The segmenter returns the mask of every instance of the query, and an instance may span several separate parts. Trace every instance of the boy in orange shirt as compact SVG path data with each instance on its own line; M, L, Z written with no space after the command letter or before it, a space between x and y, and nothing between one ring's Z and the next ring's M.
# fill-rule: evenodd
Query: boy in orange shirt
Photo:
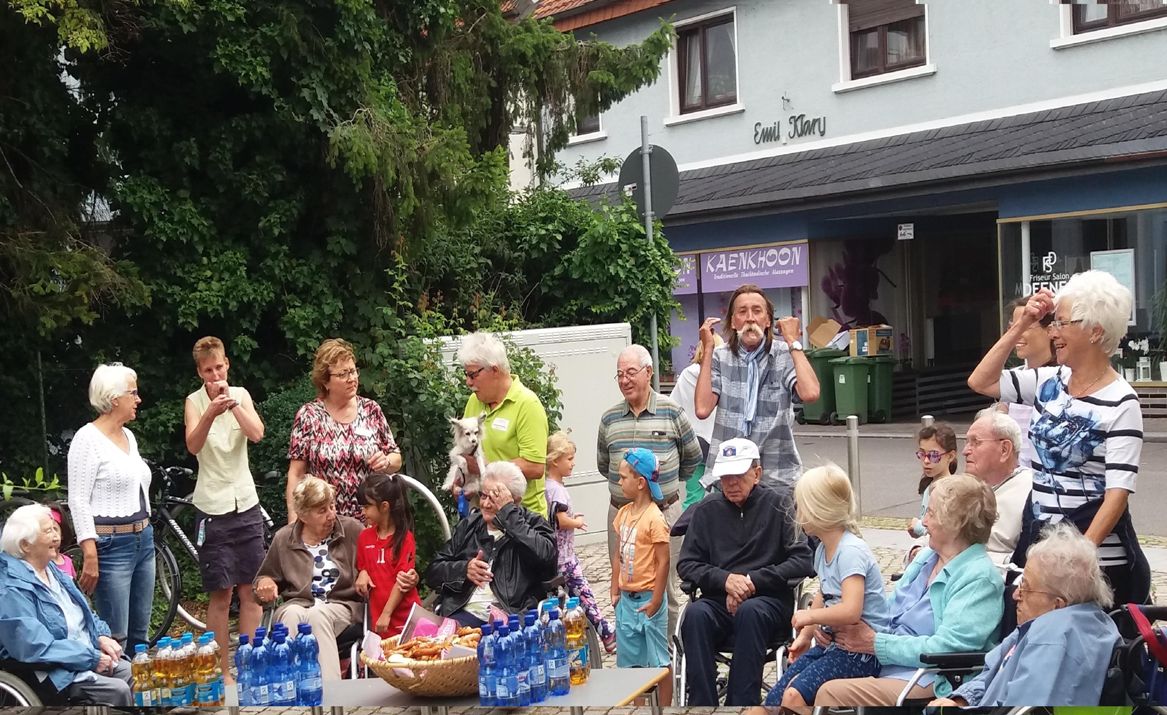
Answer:
M666 588L669 566L669 530L658 504L663 502L663 494L658 483L658 463L654 454L645 448L634 448L625 453L619 470L621 491L632 502L620 508L613 523L619 545L612 563L611 596L614 605L617 637L617 667L668 667L670 660L667 629ZM660 685L661 703L671 703L671 678L665 678Z

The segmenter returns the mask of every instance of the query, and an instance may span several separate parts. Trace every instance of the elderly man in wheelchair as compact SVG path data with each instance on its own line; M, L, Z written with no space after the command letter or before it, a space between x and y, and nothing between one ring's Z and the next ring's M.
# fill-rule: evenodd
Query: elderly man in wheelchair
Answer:
M761 470L758 448L749 440L738 438L721 443L712 476L721 482L721 491L712 493L694 507L677 566L678 575L687 588L700 590L700 596L685 608L678 625L685 663L684 672L689 706L717 706L715 655L727 647L733 651L725 700L727 706L757 705L761 698L762 674L767 647L789 634L794 605L794 584L813 574L811 551L795 522L790 491L759 485Z
M48 702L66 701L118 706L132 706L130 663L122 657L122 648L110 635L109 627L95 614L73 581L53 565L60 543L60 531L48 508L41 505L26 505L15 510L8 519L0 536L0 632L0 667L17 675L29 686L18 693L25 704L40 704L33 700ZM19 686L6 679L10 688Z

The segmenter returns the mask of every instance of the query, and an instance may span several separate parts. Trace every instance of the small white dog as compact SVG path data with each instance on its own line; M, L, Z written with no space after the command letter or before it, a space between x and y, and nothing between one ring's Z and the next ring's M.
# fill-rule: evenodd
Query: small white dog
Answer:
M485 471L485 462L481 445L484 417L480 416L476 418L449 419L452 427L453 446L449 452L450 468L442 488L456 496L462 492L468 500L478 494L481 474ZM478 467L478 475L471 475L468 470L468 459L474 459Z

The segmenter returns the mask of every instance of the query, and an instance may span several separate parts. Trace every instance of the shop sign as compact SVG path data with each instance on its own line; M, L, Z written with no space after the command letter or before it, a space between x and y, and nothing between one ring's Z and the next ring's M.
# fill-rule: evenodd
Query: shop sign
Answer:
M1023 295L1030 295L1043 288L1047 288L1056 294L1067 282L1073 273L1067 267L1059 267L1059 255L1052 250L1043 256L1034 256L1031 260L1031 266L1035 267L1040 266L1040 272L1031 273L1027 278L1024 288Z
M790 287L802 287L808 285L808 246L806 241L773 246L753 247L700 254L702 285L702 293L731 292L743 283L753 283L764 289Z
M698 256L695 254L688 254L679 256L681 263L676 282L674 291L674 295L691 295L697 293L697 264Z
M779 119L769 123L756 122L753 128L753 140L755 144L778 142L785 143L790 140L814 136L824 137L827 129L827 120L825 116L812 117L805 114L789 115L785 121Z

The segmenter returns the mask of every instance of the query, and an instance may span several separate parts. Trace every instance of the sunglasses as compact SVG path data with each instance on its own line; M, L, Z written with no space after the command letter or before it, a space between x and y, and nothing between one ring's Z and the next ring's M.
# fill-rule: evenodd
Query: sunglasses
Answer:
M926 451L919 448L915 453L917 459L923 461L925 460L933 464L940 463L941 459L948 452L944 452L936 450L930 450Z

